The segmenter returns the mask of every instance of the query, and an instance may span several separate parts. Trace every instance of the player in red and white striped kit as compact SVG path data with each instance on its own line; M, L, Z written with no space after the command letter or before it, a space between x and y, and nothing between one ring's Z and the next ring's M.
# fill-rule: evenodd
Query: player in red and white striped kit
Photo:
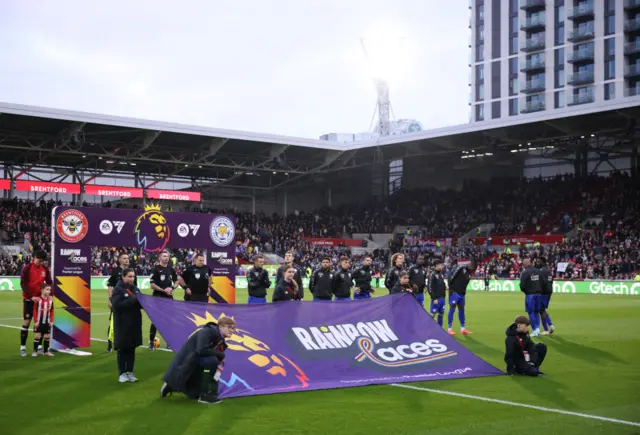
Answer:
M43 347L44 356L53 356L53 353L49 350L52 325L54 320L53 299L51 295L51 287L48 283L41 286L41 296L32 298L34 305L33 311L34 333L34 340L32 357L37 357L40 343L44 338Z

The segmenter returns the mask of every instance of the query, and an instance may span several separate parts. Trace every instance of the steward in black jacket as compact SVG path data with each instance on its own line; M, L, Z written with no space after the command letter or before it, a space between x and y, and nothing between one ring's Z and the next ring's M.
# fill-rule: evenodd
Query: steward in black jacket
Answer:
M534 377L543 374L539 369L545 358L547 351L546 345L542 343L535 344L531 339L528 332L530 323L528 318L524 316L518 316L513 324L506 329L505 352L504 360L507 366L507 372L510 374L520 374Z
M218 403L218 383L224 363L225 353L227 346L225 339L232 335L235 327L235 321L227 317L223 317L218 320L218 325L210 321L199 330L190 336L174 357L163 377L164 384L161 390L161 396L165 397L173 392L180 392L192 399L198 399L202 403Z

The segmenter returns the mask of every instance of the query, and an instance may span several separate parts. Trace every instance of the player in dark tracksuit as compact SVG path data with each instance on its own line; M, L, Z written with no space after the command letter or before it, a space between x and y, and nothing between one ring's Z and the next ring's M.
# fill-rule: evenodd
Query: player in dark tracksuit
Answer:
M375 292L371 286L372 276L372 271L371 267L372 259L370 256L365 256L363 260L363 265L352 272L352 277L355 284L354 300L363 299L371 299L371 293Z
M208 303L212 272L210 268L204 264L204 255L200 254L197 254L194 259L194 264L188 267L179 278L179 283L185 290L184 301Z
M446 284L442 273L443 267L443 260L437 259L434 263L435 270L434 270L429 279L428 289L431 299L430 311L434 319L437 314L437 322L442 328L443 324L444 312L445 308Z
M130 258L127 253L121 252L118 257L118 266L114 267L110 276L107 282L108 296L108 302L110 310L109 323L107 334L108 338L108 345L107 352L112 352L113 350L112 332L113 326L113 312L111 302L111 296L115 287L122 279L122 272L129 267L130 262ZM137 287L137 277L134 277L133 285Z
M178 276L174 268L170 263L169 252L162 252L159 258L159 262L154 268L150 280L150 286L153 291L152 296L156 297L173 298L173 291L178 287ZM151 351L155 350L154 343L157 331L156 326L151 323L149 337L149 350Z
M538 266L540 273L542 291L541 302L541 322L544 330L543 335L551 334L555 331L555 327L552 322L549 314L548 309L553 291L553 277L547 265L545 258L541 257L538 260Z
M458 315L461 327L461 334L466 335L472 334L466 328L466 315L465 311L466 299L466 293L467 287L477 267L475 261L471 261L465 266L460 266L454 271L449 280L449 304L450 308L448 314L448 334L455 335L452 327L454 314L457 307L458 311Z
M309 289L313 296L313 301L331 301L333 296L333 284L334 274L331 268L331 259L328 257L323 257L321 264L321 268L317 269L312 275L309 285Z
M401 271L398 275L398 279L394 286L390 289L390 294L409 293L413 294L413 289L409 283L409 274L405 271Z
M271 285L268 272L263 268L264 262L264 258L262 255L258 255L254 261L254 267L248 270L247 274L248 290L249 295L248 304L262 304L266 303L266 298L267 290Z
M426 285L426 271L424 268L424 256L418 256L416 265L409 270L409 282L412 287L414 295L420 304L424 307L424 292Z
M532 332L531 336L540 336L540 313L542 306L542 294L541 275L540 270L533 266L530 259L524 259L522 264L524 268L520 278L520 289L525 295L525 309L529 316L529 319L531 323Z
M351 289L353 286L353 281L350 271L349 273L350 261L348 257L344 256L340 258L340 266L334 275L332 287L332 291L336 301L342 301L351 300Z
M390 292L398 282L400 272L404 271L404 255L400 253L397 253L393 255L391 260L392 266L388 271L385 277L384 285Z

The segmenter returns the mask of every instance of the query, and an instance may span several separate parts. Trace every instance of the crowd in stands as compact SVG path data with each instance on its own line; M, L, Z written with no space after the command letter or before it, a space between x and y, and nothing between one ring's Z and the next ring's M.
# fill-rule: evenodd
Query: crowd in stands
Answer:
M576 178L568 175L547 179L495 179L489 182L466 183L461 191L442 191L431 189L400 191L383 203L355 204L331 209L323 208L311 213L296 210L288 216L244 213L237 213L237 256L242 264L250 263L256 253L272 253L282 256L288 251L294 251L297 264L314 269L326 254L336 262L341 255L350 255L356 264L362 255L353 255L348 248L315 246L306 241L307 237L348 238L355 233L390 233L396 225L414 225L420 228L411 238L373 252L374 270L382 272L388 268L390 254L399 251L406 253L411 264L419 254L426 255L428 265L435 256L443 258L447 272L459 262L473 258L483 261L477 272L478 277L488 273L504 278L519 276L523 256L546 256L557 278L586 279L630 279L640 267L640 178L615 174L609 177ZM29 248L17 256L1 255L0 275L14 275L35 247L50 251L51 209L60 203L52 201L31 202L13 199L0 201L0 245L18 244ZM575 236L553 246L526 247L518 245L519 255L500 254L485 246L455 246L457 237L475 229L482 223L496 224L490 235L544 234L574 230ZM92 259L92 274L107 275L116 261L118 249L111 247L94 248ZM138 274L147 275L156 258L132 247L127 249ZM178 270L184 269L194 254L192 250L174 250L171 258ZM441 247L425 243L426 239L449 239L454 242ZM191 210L207 212L234 212L230 210Z

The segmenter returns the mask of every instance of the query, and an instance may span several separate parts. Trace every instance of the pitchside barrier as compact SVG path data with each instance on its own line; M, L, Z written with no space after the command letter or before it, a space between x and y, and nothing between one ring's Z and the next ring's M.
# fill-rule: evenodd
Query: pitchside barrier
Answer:
M595 294L606 294L626 296L640 296L640 282L630 281L562 281L556 280L553 285L554 293ZM489 286L490 291L507 292L519 292L519 280L490 280ZM20 278L15 276L0 277L0 291L11 291L20 290ZM108 277L102 276L92 276L90 280L90 290L106 290ZM484 279L474 279L469 284L467 291L485 291ZM150 276L140 276L137 280L141 290L150 290ZM246 277L236 276L235 281L235 289L247 289ZM308 288L308 278L303 278L304 287ZM275 287L275 278L271 277L272 284L271 289ZM381 286L385 280L380 279Z
M90 347L91 305L91 292L93 281L91 275L91 250L92 246L138 247L148 253L159 253L166 249L199 249L205 254L205 261L213 273L210 279L211 297L218 303L235 303L235 216L193 213L164 213L160 206L151 204L140 210L101 208L76 208L64 206L55 207L52 212L52 238L51 267L56 313L53 331L53 349L87 356L87 352L72 352L78 348Z

